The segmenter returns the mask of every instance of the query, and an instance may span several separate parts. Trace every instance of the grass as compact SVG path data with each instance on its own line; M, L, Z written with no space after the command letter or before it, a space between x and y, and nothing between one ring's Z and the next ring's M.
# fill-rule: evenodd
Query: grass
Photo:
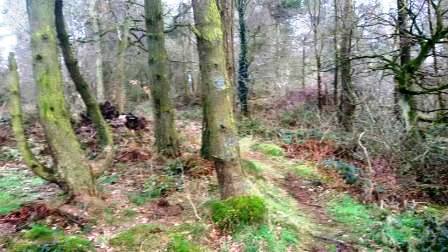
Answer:
M259 162L243 159L241 162L242 168L244 172L255 177L255 178L260 179L262 178L262 174L263 170L262 164L258 163Z
M391 249L415 251L415 246L418 242L421 235L426 228L425 223L426 216L412 211L407 211L399 213L393 213L387 210L380 209L377 207L362 204L346 195L339 198L334 199L329 202L327 209L331 217L337 221L346 224L352 229L354 234L358 234L365 241L366 245L374 244Z
M4 192L0 192L0 215L4 215L16 210L19 209L22 202L16 197L8 193Z
M76 252L83 252L94 251L93 247L90 241L84 238L79 236L69 235L65 235L61 230L53 229L47 226L38 224L32 226L30 230L25 231L19 239L15 241L8 247L8 251L17 252L34 252L53 251Z
M249 226L243 229L233 236L235 240L244 244L244 251L248 252L267 251L278 252L282 252L291 251L299 242L296 230L287 227L275 226L271 227L265 224L257 226Z
M18 172L1 174L0 177L0 215L3 215L19 209L21 204L28 201L31 201L37 197L37 193L33 189L33 188L44 184L46 182L41 179L34 176L30 176L26 173L22 171L16 171Z
M119 251L141 251L141 249L146 249L143 251L155 251L162 248L164 243L168 242L168 238L163 235L163 230L160 226L148 224L141 224L129 229L122 232L117 235L109 241L110 245Z
M280 157L284 155L283 149L280 147L274 144L268 143L259 143L251 146L251 149L255 151L257 151L269 156Z
M182 224L169 229L161 226L148 224L141 224L120 233L110 240L108 243L118 251L157 251L186 252L204 251L196 242L203 238L206 231L206 226L200 223L195 223L191 224Z
M301 165L293 166L291 169L294 173L296 175L303 178L310 180L319 180L321 179L321 175L318 172L316 167L314 166L302 164Z

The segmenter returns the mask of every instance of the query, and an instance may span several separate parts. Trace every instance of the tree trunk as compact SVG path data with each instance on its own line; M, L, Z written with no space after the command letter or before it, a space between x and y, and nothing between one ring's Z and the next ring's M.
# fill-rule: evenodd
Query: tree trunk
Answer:
M44 0L27 0L27 8L28 12L31 36L31 44L33 64L33 74L37 85L38 95L38 104L40 121L44 129L46 139L52 151L52 155L57 171L57 173L64 185L64 190L74 197L81 199L98 195L97 194L94 177L71 125L69 114L64 98L63 83L59 61L56 33L54 29L55 23L55 2Z
M248 89L249 73L248 66L249 68L248 55L247 28L245 18L246 4L246 0L237 0L237 7L239 19L240 48L238 76L238 91L240 103L240 110L243 115L247 117L249 116L248 99Z
M342 88L341 93L341 99L339 107L339 122L343 127L345 131L349 132L353 132L353 125L354 115L356 108L356 98L352 81L351 49L351 45L353 25L353 19L352 0L344 0L344 17L342 37L340 52L341 84Z
M89 117L92 121L98 133L98 138L100 145L104 147L113 145L113 138L110 130L101 113L101 111L96 99L87 82L82 75L79 68L77 59L73 51L65 26L63 11L63 0L56 0L55 7L56 24L57 36L59 40L65 64L74 83L77 90L81 96L87 110Z
M203 147L208 158L214 160L222 199L245 193L243 175L240 163L239 142L232 104L232 92L234 92L227 75L226 62L226 57L224 49L223 34L220 15L216 0L193 0L193 6L200 63L200 68L202 79L203 100L204 112L203 138L208 138L208 142L202 143L208 145Z
M8 61L9 61L9 71L7 80L9 85L10 95L10 103L9 101L10 108L11 120L12 128L19 150L26 165L31 168L34 174L46 180L54 183L58 183L53 170L40 163L34 156L27 142L25 133L21 103L20 85L19 74L17 69L17 65L14 54L10 53Z
M95 64L96 86L95 84L96 92L96 96L99 103L105 103L104 79L103 74L104 76L103 69L103 55L101 41L101 35L100 22L98 12L96 8L97 0L92 0L90 4L89 13L92 25L93 41L96 59L95 60Z
M305 90L306 84L306 46L305 48L306 40L306 36L304 36L302 42L302 57L301 62L302 60L301 73L301 81L302 89Z
M158 151L163 154L169 156L174 157L179 154L179 144L175 126L175 113L170 96L171 83L168 77L169 73L168 62L168 58L165 46L163 16L163 12L161 0L145 0L145 11L147 34L147 38L149 57L149 69L151 85L151 90L154 107L155 132L156 144Z
M334 57L335 67L334 71L333 90L333 103L336 107L338 104L338 97L339 67L340 62L339 61L339 54L338 41L339 21L339 17L337 0L334 0L334 33L333 37L334 49Z
M129 29L128 18L126 14L123 22L117 27L118 43L117 65L116 72L117 79L114 81L115 85L114 90L114 96L113 94L114 99L113 103L117 106L117 109L121 112L125 112L126 102L126 53L128 46L128 41Z
M412 132L416 128L417 124L417 113L415 109L415 98L411 95L399 91L405 89L409 89L413 86L411 73L408 73L404 66L408 65L411 60L411 42L409 36L407 35L408 23L408 4L407 0L397 0L398 20L399 43L400 57L400 61L401 69L400 73L396 74L395 79L397 80L398 90L397 100L401 111L401 115L404 122L405 126L407 132Z

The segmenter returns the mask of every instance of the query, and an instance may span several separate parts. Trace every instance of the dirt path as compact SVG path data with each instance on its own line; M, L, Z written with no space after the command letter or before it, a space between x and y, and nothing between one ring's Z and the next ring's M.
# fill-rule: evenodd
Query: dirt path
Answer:
M283 197L287 197L292 198L295 203L296 207L295 211L304 217L309 221L308 226L301 235L307 237L302 237L304 242L303 251L338 251L342 252L351 251L359 251L348 242L342 240L341 237L347 234L346 228L335 222L326 214L325 204L327 196L330 192L322 182L303 178L292 173L290 168L299 164L298 160L293 160L281 157L270 157L261 153L256 151L252 151L250 147L256 142L252 139L242 139L241 146L242 158L259 163L263 166L263 172L262 176L270 183L281 190Z

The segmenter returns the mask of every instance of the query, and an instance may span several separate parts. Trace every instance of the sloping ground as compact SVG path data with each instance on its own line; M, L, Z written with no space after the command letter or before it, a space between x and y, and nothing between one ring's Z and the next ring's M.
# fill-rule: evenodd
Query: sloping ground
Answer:
M212 223L209 213L209 203L218 198L217 183L210 164L197 157L200 140L200 123L192 121L178 126L183 129L184 155L178 160L164 160L151 150L152 136L150 130L137 135L129 132L121 132L120 151L115 164L99 181L108 205L101 217L88 223L60 223L48 218L39 222L38 226L28 225L22 232L4 240L0 247L8 247L8 251L43 251L42 248L57 248L61 251L243 251L251 252L260 251L400 251L407 247L409 251L420 251L416 245L408 246L422 236L423 219L417 214L424 212L434 216L440 215L445 210L433 208L415 209L401 213L361 204L347 194L332 188L332 178L322 174L314 163L285 157L283 148L249 137L241 139L241 151L244 169L252 193L263 198L268 208L267 221L262 224L244 227L231 234L221 231ZM15 159L5 163L0 170L0 193L8 192L14 200L7 199L8 204L13 202L13 208L4 211L15 210L22 202L53 197L58 192L33 176Z

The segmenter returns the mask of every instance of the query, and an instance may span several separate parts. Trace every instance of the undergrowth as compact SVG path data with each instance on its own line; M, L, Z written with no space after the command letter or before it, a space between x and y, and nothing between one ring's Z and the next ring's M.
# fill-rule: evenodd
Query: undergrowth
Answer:
M409 251L422 251L416 249L426 242L434 243L432 247L440 246L440 242L445 242L438 237L444 236L448 239L448 236L442 232L437 233L437 228L442 226L436 225L437 221L428 222L429 217L424 214L409 210L404 212L396 213L370 205L365 205L360 203L348 196L344 196L331 200L328 204L328 213L337 221L350 226L354 233L360 235L359 243L360 242L367 246L376 245L371 247L390 247L388 248ZM432 227L436 232L429 233L426 238L421 235L427 232ZM430 250L434 252L440 250Z
M37 224L32 226L29 230L25 231L19 239L15 241L9 246L8 251L17 252L65 252L83 252L94 251L93 246L90 241L86 239L79 236L70 235L66 235L60 230L56 229L52 229L44 225Z

